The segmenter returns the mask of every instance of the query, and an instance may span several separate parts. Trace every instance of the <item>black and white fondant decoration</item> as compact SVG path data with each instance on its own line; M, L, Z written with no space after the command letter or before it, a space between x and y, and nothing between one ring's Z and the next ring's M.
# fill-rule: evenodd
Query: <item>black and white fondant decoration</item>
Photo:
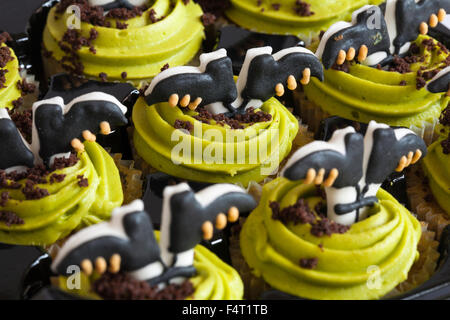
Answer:
M23 137L10 117L6 108L0 108L0 139L3 151L0 154L0 169L7 172L16 171L23 171L27 168L33 166L34 160L34 156L30 149L30 147Z
M126 125L127 121L125 115L127 108L113 96L102 92L92 92L80 96L74 99L66 105L61 97L56 97L49 99L39 101L33 104L32 143L31 148L33 152L38 159L42 159L45 164L50 165L55 157L67 156L73 148L78 151L84 150L80 139L95 141L95 133L107 134L111 133L111 128Z
M137 200L128 205L114 210L110 221L101 223L84 229L69 238L58 253L51 266L53 272L62 275L66 275L69 266L78 265L88 276L95 270L101 274L107 271L114 273L121 271L128 273L138 280L146 281L153 285L157 285L175 282L195 275L196 271L193 265L194 253L194 248L202 239L211 239L214 228L223 229L229 221L237 221L240 211L251 211L256 205L255 200L242 189L234 185L224 184L215 185L194 193L187 184L183 184L167 187L164 191L164 200L162 216L162 222L159 245L155 238L153 227L150 217L144 210L144 205L141 200ZM228 216L221 212L228 212ZM211 221L216 222L214 227Z
M108 11L112 9L121 8L125 8L131 10L136 7L145 5L149 1L147 0L89 0L89 4L92 6L100 6L106 11Z
M282 50L272 55L272 47L263 47L248 50L236 84L233 77L232 63L225 49L220 49L214 52L201 55L200 59L201 63L199 67L188 67L184 66L171 68L165 70L155 77L145 93L147 105L152 105L156 103L168 101L171 106L189 107L193 111L199 106L203 106L213 114L226 113L234 113L239 110L244 111L248 107L259 108L264 101L275 95L283 96L285 84L290 90L296 89L298 80L304 85L308 84L312 75L323 81L323 68L320 62L312 52L302 47L294 47Z
M450 0L388 0L378 7L369 5L363 7L353 13L351 24L341 21L331 26L323 36L316 53L327 70L335 64L342 65L346 60L351 61L355 59L359 62L369 66L383 65L391 61L394 55L403 55L407 53L412 41L416 40L419 34L427 34L430 28L444 27L448 18L447 12L450 12Z
M213 52L200 55L200 67L182 66L167 69L157 75L153 80L145 93L147 105L152 105L159 102L168 101L171 106L179 105L194 110L198 107L207 106L211 111L215 110L226 111L231 110L231 103L237 99L237 90L234 82L231 59L228 57L225 49L221 49Z
M368 213L367 208L378 202L376 195L382 183L394 170L399 172L410 165L415 163L428 152L424 141L410 130L402 128L394 129L386 125L370 121L364 137L361 133L356 133L353 127L349 127L335 131L328 142L320 141L313 142L298 150L287 163L281 174L290 180L296 180L305 179L305 183L323 184L327 197L327 217L341 224L350 225L367 217Z
M450 95L450 66L449 66L440 71L436 76L432 78L432 80L428 83L426 87L429 92L433 93L440 93L445 92L449 97Z

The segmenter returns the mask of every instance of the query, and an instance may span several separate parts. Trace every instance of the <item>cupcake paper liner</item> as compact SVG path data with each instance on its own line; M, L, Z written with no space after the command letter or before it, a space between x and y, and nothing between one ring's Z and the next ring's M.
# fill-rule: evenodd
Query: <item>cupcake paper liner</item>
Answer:
M437 203L432 196L431 191L425 184L426 179L422 170L418 165L410 169L407 173L407 193L412 210L417 213L419 219L428 223L428 228L436 233L437 239L440 239L443 229L450 224L450 218L442 208Z

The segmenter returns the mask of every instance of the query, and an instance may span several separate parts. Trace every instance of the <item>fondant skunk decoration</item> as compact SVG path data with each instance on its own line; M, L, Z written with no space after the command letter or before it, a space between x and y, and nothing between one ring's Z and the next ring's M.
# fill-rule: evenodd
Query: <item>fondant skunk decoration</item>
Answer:
M364 138L351 127L335 131L328 142L316 141L307 145L296 152L288 162L281 175L291 180L305 179L304 183L308 184L313 183L317 185L323 184L327 195L327 214L329 218L341 224L349 225L365 218L368 213L367 208L377 202L376 194L382 183L394 170L401 171L408 166L417 162L427 151L424 141L408 129L393 129L386 125L370 121Z
M149 1L147 0L89 0L89 4L93 6L100 6L106 11L117 8L125 8L131 10L136 7L145 5Z
M311 75L323 81L323 68L320 62L312 52L302 47L295 47L282 50L272 56L272 47L250 49L247 54L236 85L234 81L231 59L226 56L226 50L222 49L200 56L201 63L199 67L176 67L165 70L155 77L146 91L146 101L148 105L166 101L173 107L179 104L182 107L188 107L193 110L200 106L204 106L211 112L215 114L228 112L234 113L238 110L244 111L246 107L251 107L259 108L264 101L275 95L283 96L285 84L291 91L297 87L297 79L304 85L309 83Z
M379 63L390 55L390 40L388 32L388 28L384 19L382 19L382 13L380 7L367 5L353 13L351 23L343 22L339 22L331 26L325 33L322 38L316 53L327 70L335 64L342 65L346 60L350 61L356 59L369 65L375 65ZM379 28L374 26L378 17Z
M9 115L7 109L3 108L0 108L0 139L3 150L0 154L0 170L13 171L22 171L28 167L33 167L34 160L34 156L30 149L28 144L24 139Z
M214 228L212 221L217 229L223 229L229 221L237 221L240 211L251 211L256 205L255 200L242 189L234 185L220 184L209 187L195 194L186 183L165 188L164 195L162 225L159 245L155 239L153 227L150 217L144 210L144 203L139 199L126 206L114 210L110 222L105 222L86 228L72 236L63 246L51 265L53 272L62 275L66 275L68 266L77 265L89 276L95 269L100 275L107 271L114 273L121 271L131 274L135 279L148 282L152 285L164 284L177 281L195 275L196 271L193 266L194 248L201 240L211 238ZM228 216L221 212L228 212Z
M111 127L121 126L127 124L127 120L125 116L127 108L113 96L102 92L93 92L77 97L66 105L61 97L56 97L34 103L33 108L32 147L33 153L41 158L45 164L50 165L56 156L60 157L70 152L73 148L79 152L85 148L79 139L83 138L90 141L94 141L96 133L107 134L111 133Z
M301 47L295 47L284 49L272 55L272 47L255 48L248 50L241 70L237 81L238 99L232 103L234 109L250 107L259 108L264 102L275 95L280 96L284 95L284 86L286 85L290 91L297 89L297 79L300 79L300 83L304 85L308 84L311 76L315 77L322 81L324 77L322 65L315 55L308 49Z
M432 80L428 83L426 87L429 92L433 93L438 93L443 92L447 93L448 96L450 96L450 66L449 66L440 71L436 76L432 78Z
M200 67L183 66L166 69L155 77L146 91L146 101L149 106L159 102L168 101L172 108L178 104L182 107L188 107L193 110L200 106L210 106L210 110L230 110L231 104L237 97L237 92L233 77L232 64L231 59L227 57L225 48L220 50L210 53L200 55Z
M379 7L375 6L365 6L354 12L352 18L352 23L339 22L331 26L322 38L316 53L327 70L335 64L342 65L346 60L350 61L356 59L360 62L370 66L383 65L391 61L394 55L404 55L409 49L412 41L416 40L419 34L428 34L429 27L435 28L446 19L447 13L450 9L450 2L446 0L388 0Z

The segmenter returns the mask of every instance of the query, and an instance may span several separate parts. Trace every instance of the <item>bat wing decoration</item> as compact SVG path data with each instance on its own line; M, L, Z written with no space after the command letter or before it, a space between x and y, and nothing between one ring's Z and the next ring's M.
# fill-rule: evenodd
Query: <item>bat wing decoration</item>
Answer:
M3 152L0 153L0 169L8 171L20 171L23 169L33 167L34 161L34 156L29 147L27 142L23 138L13 121L10 118L7 109L1 107L0 112L0 139L2 143Z
M82 230L69 238L58 253L51 266L53 272L62 275L67 275L69 266L79 266L83 272L89 275L95 270L99 275L107 272L116 273L120 271L128 273L137 280L146 281L152 285L167 283L194 276L196 271L193 265L194 248L199 242L213 231L211 221L215 221L215 228L224 228L227 223L227 217L220 214L228 211L228 221L236 221L239 215L239 210L246 211L252 210L256 205L255 200L242 189L233 185L221 184L212 186L200 191L196 195L186 183L174 186L167 187L164 192L163 218L159 245L156 240L152 223L149 215L144 210L144 205L141 200L137 200L128 205L114 210L110 221L91 226Z
M427 85L427 90L431 92L432 93L437 93L444 92L448 94L450 97L450 66L449 66L439 72Z
M394 55L403 55L407 53L412 41L416 40L419 34L427 34L430 29L440 28L439 30L446 28L447 14L450 10L450 2L446 0L388 0L380 6L365 6L354 12L350 23L340 21L331 26L322 38L316 54L322 61L327 70L335 64L342 65L346 60L351 61L355 59L359 62L369 66L384 65L390 62Z
M341 224L350 225L368 216L367 208L374 205L378 200L376 194L382 183L394 170L401 171L406 167L418 161L427 151L424 141L410 130L401 128L397 129L371 121L364 136L354 131L353 127L349 127L335 131L328 142L318 141L313 142L298 150L289 160L281 174L291 180L305 179L304 183L308 184L313 183L317 185L323 184L327 197L327 214L329 218Z
M174 107L179 104L182 107L189 107L192 111L198 107L207 106L210 111L216 113L225 112L231 109L230 105L238 97L233 75L231 58L227 57L225 49L221 49L211 53L202 54L200 57L200 67L195 67L183 66L166 69L155 77L146 91L146 101L148 105L152 105L156 103L168 101L170 105Z
M149 1L147 0L89 0L89 4L93 6L100 6L106 11L108 11L112 9L121 8L125 8L131 10L136 7L145 5Z
M127 108L114 97L108 94L101 92L93 92L78 97L65 106L62 97L56 97L46 100L36 102L33 107L32 148L35 155L39 155L46 164L51 164L52 160L55 156L60 156L68 153L74 148L78 151L83 150L84 147L80 139L95 141L95 134L109 134L114 127L121 126L127 124L127 120L125 116Z
M389 56L390 52L390 40L387 26L380 8L376 6L365 6L353 13L352 23L343 22L339 22L331 26L324 34L317 50L316 55L321 59L325 69L331 68L335 63L339 65L343 64L347 60L351 61L355 59L368 65L376 65ZM379 26L375 26L378 22Z
M245 109L248 105L259 109L263 102L276 95L281 97L285 92L284 88L285 84L289 90L295 90L297 87L297 81L304 85L309 84L311 76L323 81L324 77L322 65L315 55L308 49L301 47L295 47L284 49L272 55L272 47L263 47L248 50L237 82L238 98L232 105L236 109L241 108Z

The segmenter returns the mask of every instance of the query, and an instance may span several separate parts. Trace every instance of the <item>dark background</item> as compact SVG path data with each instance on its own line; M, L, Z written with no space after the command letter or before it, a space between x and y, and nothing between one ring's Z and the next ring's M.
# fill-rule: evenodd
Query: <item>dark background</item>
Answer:
M45 2L45 0L0 0L0 30L7 31L10 33L18 33L25 32L28 19L35 10L40 7L41 4Z

